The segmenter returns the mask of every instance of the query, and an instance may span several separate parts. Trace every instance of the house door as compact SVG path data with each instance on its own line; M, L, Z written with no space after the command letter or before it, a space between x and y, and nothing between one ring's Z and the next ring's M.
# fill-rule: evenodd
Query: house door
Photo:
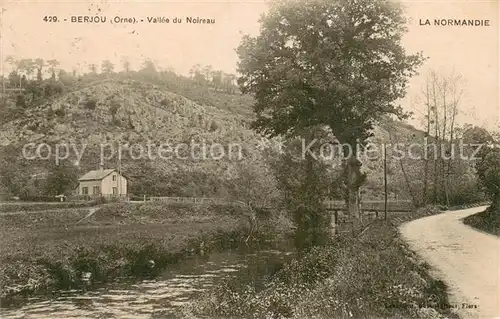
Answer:
M112 188L113 195L117 195L117 188L115 187Z

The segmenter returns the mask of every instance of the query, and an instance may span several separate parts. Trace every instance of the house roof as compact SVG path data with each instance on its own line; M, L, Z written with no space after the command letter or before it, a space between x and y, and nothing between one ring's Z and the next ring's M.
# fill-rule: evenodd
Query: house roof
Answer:
M104 170L98 169L100 170L93 170L86 173L86 174L79 178L79 181L90 180L101 180L113 172L117 171L114 169L102 169Z

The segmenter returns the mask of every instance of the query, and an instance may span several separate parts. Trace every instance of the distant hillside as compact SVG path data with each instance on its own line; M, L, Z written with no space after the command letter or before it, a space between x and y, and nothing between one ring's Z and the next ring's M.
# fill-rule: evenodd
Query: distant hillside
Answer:
M248 128L248 117L229 110L208 105L200 105L180 95L159 88L159 86L131 80L103 80L74 87L73 90L56 97L52 100L25 110L22 115L4 124L0 132L0 144L4 146L10 145L17 149L27 143L47 143L51 145L66 143L75 143L80 150L83 144L87 145L84 158L79 169L80 173L98 166L100 158L100 143L107 143L116 148L120 145L135 145L131 152L125 151L122 162L124 173L132 177L134 186L146 182L137 180L142 175L158 177L169 175L173 172L190 172L190 175L202 175L196 179L223 178L230 179L234 174L232 168L239 160L239 149L235 146L231 158L225 157L219 160L218 155L221 151L215 152L216 159L197 160L190 158L190 150L185 147L180 148L180 158L134 160L130 156L138 157L138 150L142 147L147 156L147 145L151 144L152 154L156 156L159 145L168 143L174 147L180 143L190 144L192 140L197 143L204 143L209 147L216 143L223 145L227 154L229 145L239 145L245 158L253 158L256 153L258 135ZM49 161L33 161L32 170L38 165L49 166ZM116 167L117 156L105 163L109 167ZM104 147L105 155L110 154L110 147ZM212 92L213 96L219 94L227 99L227 94ZM237 95L233 95L234 105L238 105ZM74 151L69 158L75 160ZM182 177L188 185L190 182Z
M236 177L238 164L259 165L260 152L257 147L260 137L248 127L253 115L251 108L253 100L250 96L220 92L197 84L189 79L174 75L163 80L151 79L140 74L116 74L110 77L96 76L85 76L61 93L18 112L18 116L3 123L0 133L0 143L3 147L1 160L12 170L20 170L19 174L34 176L46 175L54 166L53 160L23 161L20 157L20 148L27 143L48 143L54 148L56 144L71 143L81 150L82 145L87 145L80 166L72 168L79 174L98 167L100 159L100 144L106 143L115 147L126 144L135 145L132 151L125 150L122 159L122 171L130 178L131 191L138 195L143 194L197 196L223 196L232 189L230 181ZM177 145L181 143L189 144L193 141L209 146L218 143L225 147L226 156L222 158L192 159L187 149L181 149L181 158L159 159L144 158L149 144L155 157L160 144ZM366 165L371 180L366 189L370 196L380 196L380 160ZM395 123L399 135L415 136L423 134L407 124ZM241 147L243 158L241 162L235 153L229 158L227 146L236 144ZM381 125L375 131L377 141L388 141L388 130ZM105 161L105 167L116 167L118 161L117 156ZM145 151L142 159L134 159L141 148ZM77 155L71 149L69 159L73 164ZM27 182L33 191L37 189L36 182ZM105 155L110 155L110 147L104 147ZM403 193L400 186L396 192ZM196 155L201 156L199 150Z

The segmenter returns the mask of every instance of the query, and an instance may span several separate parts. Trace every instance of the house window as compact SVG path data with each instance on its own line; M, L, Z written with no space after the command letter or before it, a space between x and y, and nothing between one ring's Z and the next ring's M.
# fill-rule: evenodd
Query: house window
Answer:
M84 195L88 195L88 187L82 187L82 194Z
M115 187L112 188L113 194L113 195L117 195L117 188Z
M94 186L93 189L93 194L100 194L100 187L98 186Z
M112 178L113 181L116 181L116 175L113 175Z

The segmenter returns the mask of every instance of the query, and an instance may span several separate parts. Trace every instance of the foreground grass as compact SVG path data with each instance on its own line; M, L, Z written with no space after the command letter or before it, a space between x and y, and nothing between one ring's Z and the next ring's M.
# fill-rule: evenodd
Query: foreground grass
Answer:
M303 256L285 264L270 277L264 285L261 281L229 281L207 293L198 301L183 309L180 316L192 317L285 318L431 318L452 317L444 283L431 277L428 272L428 265L420 261L399 236L397 226L404 220L440 213L438 209L430 207L389 221L375 221L358 237L337 237L326 246L314 248Z
M245 208L219 205L205 206L153 203L123 203L105 205L89 218L77 224L84 217L88 214L88 209L64 209L50 210L36 214L0 215L0 272L3 305L7 304L18 296L25 296L38 292L48 292L53 290L82 288L123 277L145 277L154 276L167 266L193 254L241 245L248 233L248 222L244 214ZM279 233L278 226L287 227L284 222L274 219L264 218L259 235L260 241L273 240L271 234Z
M480 213L472 215L467 217L463 220L465 224L475 228L479 230L498 236L500 236L500 205L493 206L493 205L484 211Z

